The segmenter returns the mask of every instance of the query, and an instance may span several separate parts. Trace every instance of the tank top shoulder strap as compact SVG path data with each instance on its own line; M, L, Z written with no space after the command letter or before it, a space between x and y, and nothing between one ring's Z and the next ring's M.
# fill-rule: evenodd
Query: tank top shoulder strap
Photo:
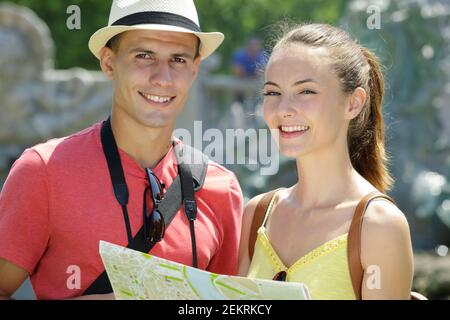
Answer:
M282 188L273 190L265 194L259 201L256 207L254 214L249 237L249 247L248 245L249 256L252 257L257 236L257 232L259 228L265 224L270 213L273 207L274 202L276 198L276 193Z
M274 206L276 199L277 194L280 189L277 189L273 194L267 207L265 211L264 218L262 224L259 226L263 226L266 227L268 220Z

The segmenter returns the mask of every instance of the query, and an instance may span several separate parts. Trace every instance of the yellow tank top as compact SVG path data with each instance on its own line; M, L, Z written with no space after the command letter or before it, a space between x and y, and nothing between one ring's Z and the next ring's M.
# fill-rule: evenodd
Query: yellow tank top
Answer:
M273 279L274 275L281 271L286 271L287 274L286 281L295 282L303 282L308 288L312 300L356 300L349 271L347 253L347 233L325 243L314 249L302 257L289 267L284 265L280 258L272 246L267 236L265 225L274 204L275 194L267 209L264 220L263 225L259 228L255 245L254 253L247 276L251 278L269 279Z

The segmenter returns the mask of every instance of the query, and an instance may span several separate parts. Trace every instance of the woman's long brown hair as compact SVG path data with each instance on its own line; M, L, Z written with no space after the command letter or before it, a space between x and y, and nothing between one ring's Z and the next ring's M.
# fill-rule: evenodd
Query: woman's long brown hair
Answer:
M367 100L360 114L350 122L347 137L350 158L354 169L382 193L389 190L393 183L393 179L389 173L387 167L388 160L385 148L384 129L384 121L382 112L384 92L384 79L378 59L371 51L355 42L345 30L326 24L304 24L289 29L274 47L274 51L291 44L301 44L314 47L324 47L329 49L333 68L341 82L343 91L347 93L353 93L355 89L359 87L364 88L367 94Z

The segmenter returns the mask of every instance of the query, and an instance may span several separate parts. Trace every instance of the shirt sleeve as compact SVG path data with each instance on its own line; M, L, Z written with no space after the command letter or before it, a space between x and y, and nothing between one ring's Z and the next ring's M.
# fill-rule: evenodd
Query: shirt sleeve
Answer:
M235 65L242 66L246 65L245 64L243 60L243 55L241 50L238 50L234 52L232 56L232 63Z
M238 257L241 227L243 212L243 195L237 179L234 175L230 182L230 186L228 196L228 208L222 211L222 232L223 238L221 244L221 246L212 259L207 269L210 272L228 275L236 275L238 271Z
M0 257L24 269L32 274L40 260L46 249L49 237L49 220L48 216L49 206L46 170L44 162L39 154L33 149L27 149L13 165L0 194Z

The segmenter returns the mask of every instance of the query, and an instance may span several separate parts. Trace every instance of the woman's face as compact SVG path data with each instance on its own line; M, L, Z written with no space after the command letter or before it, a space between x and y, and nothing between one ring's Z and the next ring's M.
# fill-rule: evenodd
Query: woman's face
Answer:
M264 87L264 117L268 126L277 137L280 151L284 156L296 158L315 151L320 151L342 142L346 143L347 130L349 121L346 117L345 106L348 102L347 95L342 91L340 82L330 63L329 52L324 48L316 48L295 44L290 45L276 49L270 59L266 71L266 81Z

